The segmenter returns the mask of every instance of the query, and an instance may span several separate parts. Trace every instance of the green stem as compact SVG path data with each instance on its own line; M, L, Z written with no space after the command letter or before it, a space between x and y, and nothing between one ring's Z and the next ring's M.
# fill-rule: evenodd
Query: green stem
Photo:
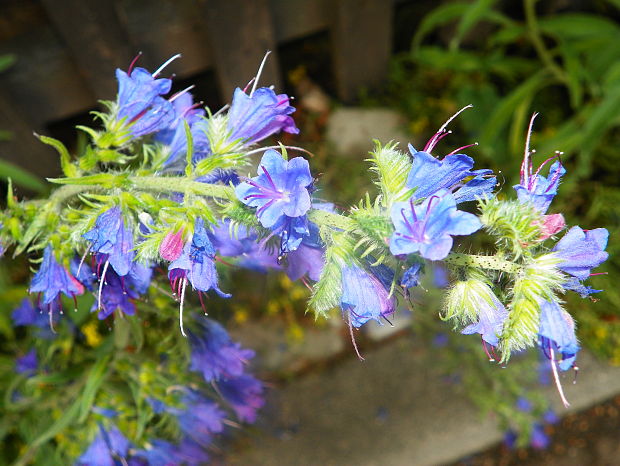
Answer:
M189 192L199 195L222 199L235 199L234 190L230 186L202 183L183 177L127 177L124 187L132 187L138 190L162 193L184 193ZM473 255L458 253L452 253L445 259L446 263L463 266L502 271L513 274L517 273L522 269L518 264L493 256ZM335 213L317 209L311 209L308 213L309 220L319 225L327 226L349 232L355 228L356 222L349 217ZM65 185L58 189L52 194L51 199L58 203L78 194L95 191L101 191L103 187L94 183L93 184ZM81 182L85 182L82 177Z
M455 265L502 271L507 273L514 274L518 273L522 268L516 263L499 258L495 256L474 255L459 253L450 253L448 257L444 259L444 262Z
M551 54L547 49L542 38L537 21L535 9L535 4L537 0L525 0L524 5L525 15L528 34L536 51L540 58L547 67L558 80L563 83L567 83L568 79L563 69L556 63Z

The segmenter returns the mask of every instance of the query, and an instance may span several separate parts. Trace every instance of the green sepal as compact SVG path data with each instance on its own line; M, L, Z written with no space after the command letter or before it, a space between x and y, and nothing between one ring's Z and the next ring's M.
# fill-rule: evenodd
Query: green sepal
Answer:
M57 184L72 185L83 185L87 186L94 185L107 189L118 187L127 187L129 183L128 179L130 175L122 173L113 174L107 173L100 173L102 174L84 176L75 178L46 178L49 182Z
M395 202L405 200L410 197L410 190L406 188L405 184L412 165L410 156L396 149L398 143L392 141L383 146L378 140L373 140L375 146L374 150L370 152L370 158L366 160L372 163L370 170L378 175L374 181L381 191L381 204L388 209Z
M70 178L73 177L78 177L80 173L78 169L71 161L71 157L65 145L60 141L56 139L46 136L35 134L35 136L42 142L55 148L59 155L60 156L61 168L65 176Z

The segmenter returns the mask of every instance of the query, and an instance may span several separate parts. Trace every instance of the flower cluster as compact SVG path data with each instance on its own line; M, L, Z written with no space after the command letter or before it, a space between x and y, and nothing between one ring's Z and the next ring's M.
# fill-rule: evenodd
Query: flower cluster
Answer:
M303 154L289 157L289 152L306 152L301 148L281 145L256 148L259 143L281 132L298 133L289 96L258 85L258 75L249 89L236 88L230 105L214 113L195 102L189 88L170 94L173 80L159 77L175 56L153 73L132 64L126 72L117 69L118 97L100 117L104 124L102 131L84 129L91 139L85 152L73 160L59 141L45 139L60 151L64 177L53 181L61 185L47 200L18 202L10 195L1 223L0 256L9 248L42 256L30 284L30 292L37 295L36 306L26 299L13 313L14 326L33 326L40 341L53 340L56 348L44 354L36 344L23 349L13 369L27 378L50 370L48 354L62 354L62 376L57 379L80 397L67 413L83 422L92 413L87 446L76 464L197 464L208 460L210 445L231 421L254 422L263 400L264 385L246 370L255 353L233 342L219 322L191 313L196 307L188 287L194 290L206 315L205 297L231 298L223 266L282 272L312 289L308 309L323 317L338 307L359 356L354 332L367 325L390 323L423 280L426 270L444 270L440 286L447 289L443 318L454 320L462 334L478 334L488 358L506 363L512 353L537 345L548 360L563 401L558 371L573 368L580 346L575 333L575 321L563 307L562 294L571 291L586 297L598 292L586 283L594 268L605 262L608 233L604 228L586 230L573 226L558 240L566 226L562 213L548 213L565 171L558 152L534 171L529 143L534 118L531 122L515 200L495 197L496 179L490 169L474 169L474 159L462 152L473 144L462 146L442 156L431 155L451 132L446 127L464 108L447 121L421 150L400 151L395 143L377 144L369 160L377 189L347 211L324 202L316 195L317 183ZM494 253L466 255L460 242L483 229L496 244ZM179 332L173 333L169 322L177 316L162 309L169 299L179 300ZM68 366L88 362L88 380L74 381ZM63 296L74 300L77 312L61 320ZM125 414L133 408L118 400L131 392L140 414L132 417ZM95 361L81 356L80 346L98 347ZM88 291L91 296L86 308L76 299ZM165 275L172 291L160 286L160 275ZM247 175L247 165L257 166L255 176ZM107 337L100 332L102 325L113 331ZM54 339L55 327L65 333ZM97 313L98 319L89 319L88 311ZM550 163L548 176L541 172Z

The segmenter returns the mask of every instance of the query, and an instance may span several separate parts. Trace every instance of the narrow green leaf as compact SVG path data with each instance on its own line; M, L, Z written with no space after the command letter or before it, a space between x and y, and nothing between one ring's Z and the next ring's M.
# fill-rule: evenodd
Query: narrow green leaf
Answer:
M79 404L79 417L78 422L84 422L89 414L97 393L107 374L108 363L110 359L110 354L102 354L99 358L90 371L86 380L86 383Z
M187 177L191 176L193 172L193 155L194 151L193 138L190 127L187 121L184 119L184 126L186 137L187 142L186 161L185 173Z
M0 178L10 178L16 184L29 189L38 193L43 193L46 188L45 184L38 177L19 167L5 160L0 160Z

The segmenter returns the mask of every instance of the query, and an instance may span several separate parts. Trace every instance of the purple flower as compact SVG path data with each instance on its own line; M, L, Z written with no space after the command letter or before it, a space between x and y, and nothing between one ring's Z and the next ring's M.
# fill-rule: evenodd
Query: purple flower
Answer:
M478 230L482 225L475 215L457 210L455 201L452 195L442 190L427 198L419 204L415 205L413 197L409 202L395 202L390 213L395 229L390 241L390 250L394 255L418 253L424 258L432 260L439 260L445 258L451 250L453 243L452 235L468 235Z
M185 409L181 410L168 410L177 416L180 428L183 433L190 438L201 444L206 444L210 442L212 433L221 433L224 427L223 423L226 413L220 409L216 403L203 397L195 391L190 391L183 397L182 401L185 405Z
M550 424L556 424L560 420L556 413L551 409L546 411L543 415L543 419L545 423Z
M132 316L135 312L135 305L132 301L146 292L150 283L152 272L152 268L134 262L128 274L123 277L119 277L114 270L108 271L101 285L101 300L94 303L91 312L99 308L98 318L102 320L108 317L117 309L123 313Z
M565 290L570 290L575 292L579 294L582 298L586 298L593 294L601 292L603 290L597 290L591 287L585 285L581 282L575 277L570 277L568 281L567 281L562 285Z
M169 154L164 164L164 168L180 170L185 166L185 160L188 142L185 127L185 121L189 126L192 137L193 151L193 156L192 160L194 163L206 157L210 154L210 145L207 136L206 131L208 123L204 118L205 110L196 108L193 102L192 96L188 91L171 98L176 116L171 125L155 134L154 139L159 142L165 145Z
M530 443L533 448L538 449L546 449L550 443L550 439L544 430L544 426L538 424L534 424L531 435L530 439Z
M169 265L169 278L172 284L180 279L181 281L188 280L197 291L205 292L214 289L221 297L230 297L230 295L221 291L218 286L218 278L214 260L215 258L215 250L210 240L202 218L198 217L195 222L194 227L194 232L191 241L186 244L181 255Z
M356 265L342 267L342 287L341 308L345 316L349 319L352 326L358 328L373 319L380 323L380 317L385 317L395 312L395 298L389 295L390 284L383 283L383 276L388 272L376 274L367 272ZM372 269L379 270L379 266Z
M287 275L291 280L295 281L305 276L314 281L319 281L325 262L324 249L312 247L305 245L303 241L296 250L290 252L287 257L287 263L286 271Z
M175 110L170 102L160 96L169 93L172 83L170 79L155 79L162 68L151 74L146 69L138 67L126 73L119 69L115 70L119 86L118 91L116 121L124 121L133 137L138 137L165 129L173 123L175 116Z
M527 413L532 411L533 407L532 404L529 399L528 399L524 397L519 397L516 403L516 408L520 411Z
M285 161L280 153L274 150L267 150L261 160L258 170L259 175L239 184L235 190L237 198L246 205L258 208L257 215L260 222L265 228L286 227L282 222L291 218L298 218L304 216L311 206L310 194L308 188L313 182L308 163L305 159L298 157ZM299 226L288 229L288 233Z
M230 140L236 140L241 139L244 144L253 144L281 131L294 134L300 132L290 116L296 109L289 105L289 97L285 94L276 95L270 88L258 88L250 96L238 88L234 92L233 100L228 115L228 128L231 133Z
M188 466L199 466L208 463L209 457L203 448L190 439L184 438L180 445L175 445L169 442L163 440L155 439L150 440L147 448L136 452L135 456L144 459L149 466L170 466L182 464Z
M35 349L31 349L30 351L23 356L17 358L15 366L15 372L19 374L31 374L35 372L38 368L38 361L37 354Z
M218 387L223 397L231 406L240 420L246 422L251 423L255 422L257 411L264 405L265 401L263 395L264 388L262 383L251 375L245 374L235 378L219 381Z
M488 295L481 298L478 303L479 321L464 328L461 332L463 334L470 334L477 333L481 334L483 340L491 346L498 346L498 338L502 332L504 323L508 316L508 312L496 296L490 290Z
M21 302L18 307L13 310L11 315L13 322L13 326L17 327L20 326L37 325L38 317L40 313L36 311L30 299L24 298Z
M224 378L238 377L244 373L245 364L255 355L254 351L242 348L240 344L232 341L223 326L210 319L200 319L200 333L190 333L190 339L191 357L190 370L202 373L203 378L208 382Z
M120 207L116 206L109 209L97 217L94 228L82 235L84 239L91 242L90 251L97 253L97 262L99 266L105 263L109 263L119 276L127 275L135 256L132 230L124 225L125 224Z
M263 246L258 241L258 235L252 230L248 230L245 226L240 225L235 229L235 234L231 234L230 221L224 221L215 227L209 236L215 248L221 256L234 257L238 257L237 265L246 268L260 272L265 272L269 269L280 269L281 267L278 263L277 252Z
M51 311L51 304L59 298L60 293L64 293L67 296L72 297L82 294L84 290L83 286L68 272L66 268L58 263L55 258L50 244L45 249L42 263L39 269L32 279L29 291L32 293L43 293L42 303L50 306Z
M559 359L558 367L562 370L567 370L574 366L574 362L577 354L580 348L575 333L575 325L571 316L554 301L544 301L541 305L541 309L540 326L538 334L538 343L546 357L553 362L557 359Z
M532 174L532 168L528 157L526 157L521 168L521 177L520 184L513 186L517 193L518 199L520 203L529 203L540 212L544 214L548 209L552 201L555 196L562 177L566 171L563 167L560 161L556 161L551 167L547 178L539 174L541 170L546 162L541 165L536 172Z
M552 250L562 261L558 266L562 271L573 276L582 281L586 279L590 276L591 269L597 267L608 258L608 254L604 251L607 245L609 234L607 230L603 228L585 231L576 226L571 228L555 246Z
M413 163L406 182L406 187L415 188L414 199L419 199L431 196L442 190L451 191L457 203L474 200L479 197L491 194L496 182L496 177L490 176L491 170L472 170L474 163L472 158L463 154L450 154L440 160L424 151L418 151L410 144L409 149L413 156ZM473 176L475 177L464 184L462 180Z
M118 457L126 459L130 445L128 439L120 432L116 426L113 426L107 431L99 424L99 432L94 440L85 452L80 456L76 462L76 466L116 466Z

